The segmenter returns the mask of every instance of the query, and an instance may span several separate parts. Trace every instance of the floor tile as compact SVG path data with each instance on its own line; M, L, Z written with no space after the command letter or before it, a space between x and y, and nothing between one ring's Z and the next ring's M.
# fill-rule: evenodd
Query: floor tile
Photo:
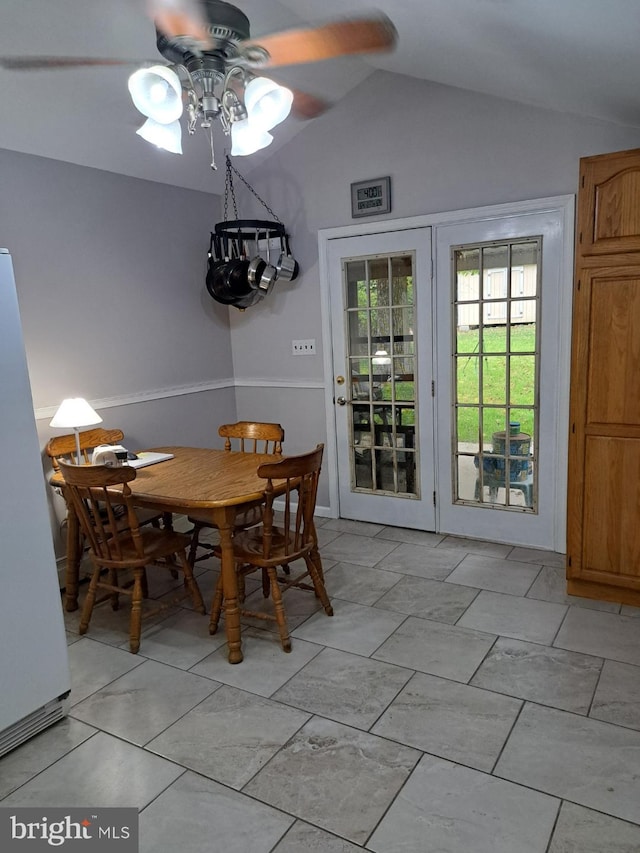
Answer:
M617 603L586 598L578 596L568 595L566 591L566 572L564 568L543 566L527 594L528 598L542 600L615 613L619 612L621 606Z
M244 789L248 794L355 843L363 844L405 782L419 757L419 752L337 723L314 717L287 743Z
M290 653L285 653L277 636L272 633L252 628L247 628L242 631L242 644L244 659L238 666L229 664L226 643L192 668L191 672L263 696L268 697L293 676L322 650L321 646L296 638L292 639L292 649ZM329 618L322 612L324 619Z
M376 602L375 607L453 624L458 620L480 591L466 586L404 575L394 587Z
M409 616L406 620L372 656L376 659L396 664L404 667L467 683L495 641L496 636L482 632L464 629L429 620Z
M493 542L448 535L439 544L437 548L441 550L450 550L463 551L471 553L488 555L503 558L507 556L514 546Z
M374 537L383 530L383 525L373 523L343 519L327 519L324 525L324 529L329 529L341 532L370 537Z
M144 646L144 656L151 659L182 669L188 669L219 647L226 644L226 638L223 631L213 636L209 635L209 617L191 610L183 609L167 618L160 626L155 625L143 630L141 642Z
M325 649L273 695L273 699L357 728L369 729L414 673L410 670L333 649Z
M527 703L521 713L494 771L496 775L555 795L626 820L636 822L640 821L640 732L634 731L566 712Z
M611 659L640 666L640 620L630 617L586 610L579 608L570 608L566 618L554 642L555 646L575 651L602 656Z
M338 563L325 574L325 585L331 598L337 598L365 605L372 605L402 578L398 573L346 563Z
M396 548L397 543L348 533L344 533L326 544L321 542L320 551L322 558L337 561L372 567Z
M443 535L430 532L406 528L392 527L386 526L377 534L377 538L386 539L411 544L417 544L429 547L435 547L444 537Z
M404 574L436 580L444 580L465 556L465 552L455 551L441 551L436 548L415 544L401 543L387 556L380 560L376 567L382 569Z
M379 853L480 853L545 853L559 805L558 799L425 754L368 843L366 848Z
M511 730L522 704L519 700L418 672L401 691L372 729L372 732L426 752L481 770L490 772Z
M556 567L565 570L566 560L566 555L552 551L540 549L522 547L518 546L513 548L508 555L509 560L513 560L543 565L549 567Z
M130 627L130 601L121 595L122 601L120 607L117 611L113 611L107 600L94 608L89 626L85 636L90 639L115 646L125 645L127 650ZM177 607L157 610L158 606L157 602L149 602L148 605L143 604L143 623L145 627L162 621L177 611ZM64 616L66 629L73 634L79 635L79 626L84 598L85 588L83 588L79 604L79 609L70 613L65 611ZM155 609L156 613L150 613Z
M131 744L103 732L98 732L53 764L2 801L2 806L30 806L35 807L58 806L90 807L98 805L102 807L128 806L142 809L184 772L184 768Z
M334 617L327 617L323 611L314 615L291 633L295 643L299 638L340 650L368 656L382 644L404 620L406 616L387 611L377 610L357 604L336 599L333 601Z
M273 853L357 853L364 848L352 844L352 843L298 820L288 832L279 844L274 848Z
M549 644L553 641L567 610L566 606L558 604L538 601L486 591L482 591L466 611L457 624L461 626L536 643Z
M222 851L229 853L269 853L293 822L293 818L206 778L187 771L142 812L139 819L140 853L163 853L168 850L183 853L197 853Z
M321 528L317 529L317 537L320 550L322 556L325 557L324 551L325 547L331 542L341 536L341 531L331 529L324 526Z
M57 761L84 741L96 733L94 728L71 718L67 717L57 723L0 758L0 800Z
M210 696L147 745L148 749L201 774L238 790L249 781L260 768L264 766L309 718L309 714L225 685Z
M70 701L72 705L76 704L125 673L141 665L145 660L121 649L114 648L84 636L68 650L71 675L71 688Z
M138 745L143 745L220 687L220 683L152 661L147 660L134 670L122 676L73 707L72 712L73 717Z
M640 730L640 667L633 666L612 661L605 661L589 716L598 719Z
M636 853L640 848L640 827L599 813L574 804L563 802L548 853Z
M622 605L620 611L621 615L632 617L640 617L640 607L629 605Z
M500 637L477 671L470 683L477 686L512 696L580 714L587 714L602 667L602 659L537 644Z
M516 561L474 554L468 554L447 578L447 582L466 585L477 588L519 596L524 596L536 577L541 567Z

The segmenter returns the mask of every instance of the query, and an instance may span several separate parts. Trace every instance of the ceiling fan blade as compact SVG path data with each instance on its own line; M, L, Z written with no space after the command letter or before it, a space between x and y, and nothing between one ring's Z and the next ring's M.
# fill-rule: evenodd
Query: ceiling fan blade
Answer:
M77 67L98 66L116 66L140 64L140 61L89 57L51 57L45 56L17 57L0 57L0 67L9 70L51 70Z
M208 29L203 7L201 0L147 0L147 10L158 30L168 38L188 38L201 50L211 46L212 42Z
M381 14L373 17L337 21L317 27L294 29L242 42L242 49L263 48L270 54L264 67L271 67L314 62L340 56L393 50L397 40L397 32L392 22L387 16Z
M291 112L294 117L305 120L314 118L325 112L330 106L329 102L310 94L287 86L293 93L294 97Z

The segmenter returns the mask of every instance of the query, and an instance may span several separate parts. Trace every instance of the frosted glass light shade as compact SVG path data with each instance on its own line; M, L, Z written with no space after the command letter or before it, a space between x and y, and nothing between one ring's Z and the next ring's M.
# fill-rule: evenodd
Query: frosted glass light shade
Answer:
M388 355L388 351L381 349L376 351L372 360L373 365L387 365L391 364L391 359Z
M144 115L162 124L169 124L179 119L183 112L182 93L182 87L178 75L169 67L157 65L149 68L138 69L129 77L128 86L134 105Z
M230 152L232 156L243 156L251 154L266 147L273 141L273 137L263 129L252 125L248 119L233 122L231 126L231 133L232 147Z
M135 132L144 139L162 149L173 153L182 154L182 147L181 143L182 131L180 123L177 120L169 124L163 124L148 118L142 127Z
M285 119L289 115L293 100L293 93L288 89L265 77L255 77L246 85L244 100L249 122L265 131L270 130Z
M68 398L63 400L50 423L50 427L59 428L76 428L98 424L103 420L84 398Z

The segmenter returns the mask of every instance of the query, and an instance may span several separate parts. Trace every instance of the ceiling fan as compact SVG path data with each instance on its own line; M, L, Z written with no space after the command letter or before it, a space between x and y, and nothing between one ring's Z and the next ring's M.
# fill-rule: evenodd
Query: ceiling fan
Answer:
M137 133L160 147L181 154L181 131L179 120L186 102L188 134L193 134L198 123L210 131L212 159L211 167L215 169L212 127L215 118L219 119L232 144L231 154L250 154L270 144L272 137L269 131L292 111L300 118L314 118L327 108L326 102L310 94L282 87L262 75L261 70L321 61L341 56L390 51L396 45L397 33L389 18L382 14L333 21L322 25L292 29L251 39L249 19L240 9L223 0L146 0L147 10L155 24L158 50L169 65L145 65L129 77L129 89L135 105L148 119ZM89 66L134 65L131 60L86 57L0 57L0 67L9 70L50 70Z

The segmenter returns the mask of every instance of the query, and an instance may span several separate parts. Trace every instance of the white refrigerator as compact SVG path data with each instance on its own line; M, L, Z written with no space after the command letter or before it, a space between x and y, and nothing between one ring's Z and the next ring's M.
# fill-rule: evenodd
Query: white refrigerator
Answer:
M11 257L7 249L0 248L0 440L1 444L0 511L0 756L65 716L70 686L68 657L62 609L48 509L45 479L38 440Z

